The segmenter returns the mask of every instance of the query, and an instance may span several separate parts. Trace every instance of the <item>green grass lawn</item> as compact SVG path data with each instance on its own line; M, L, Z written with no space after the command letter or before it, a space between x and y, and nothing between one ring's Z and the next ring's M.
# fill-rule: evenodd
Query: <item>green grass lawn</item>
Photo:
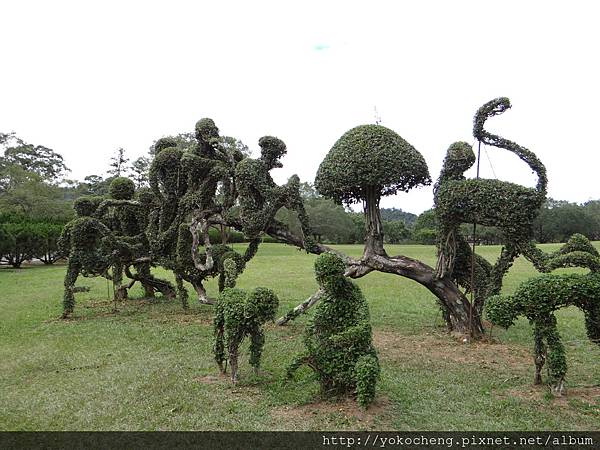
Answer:
M285 367L302 347L302 334L308 315L302 316L286 327L268 326L261 376L252 376L244 345L240 371L241 380L235 387L219 374L211 352L211 307L194 303L186 313L177 302L141 299L141 288L132 289L132 299L120 304L116 314L107 298L107 285L104 279L80 279L77 285L88 285L91 291L78 294L73 320L60 320L64 265L28 267L20 270L0 268L0 430L312 430L323 429L464 430L600 430L600 348L586 340L582 314L574 308L562 310L557 314L568 357L567 397L552 399L546 386L534 387L531 333L526 319L507 331L493 328L491 342L462 344L447 334L431 293L416 283L398 276L373 273L357 281L370 304L374 338L383 370L375 403L365 412L356 407L353 400L323 401L318 398L318 385L308 370L301 369L292 383L284 381ZM264 244L238 281L238 287L268 286L279 295L281 315L314 292L317 286L311 269L315 257L283 245ZM525 260L517 260L505 281L504 293L511 293L521 281L536 274ZM418 246L387 246L388 254L405 254L434 264L434 247ZM492 260L498 255L499 247L481 247L477 251ZM348 254L359 256L360 246L338 246ZM216 296L216 282L208 285L210 296ZM543 246L548 252L557 246ZM159 269L156 274L171 277Z

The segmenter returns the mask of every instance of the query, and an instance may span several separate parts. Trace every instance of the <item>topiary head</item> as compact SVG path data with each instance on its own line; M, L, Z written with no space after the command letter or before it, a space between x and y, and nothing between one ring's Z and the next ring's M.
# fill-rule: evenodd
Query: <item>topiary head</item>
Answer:
M222 263L225 280L225 287L231 288L235 287L236 281L240 273L240 271L236 262L233 258L226 258Z
M110 197L116 200L131 200L135 193L135 185L133 181L126 177L115 177L111 182L109 188L109 193Z
M499 97L488 102L478 109L474 118L474 124L473 133L476 138L481 139L484 133L484 124L487 118L501 114L511 107L510 100L506 97Z
M146 208L146 212L147 212L157 206L157 200L156 196L153 191L149 188L145 187L146 188L141 188L137 190L136 195L138 200L143 207Z
M196 123L195 128L195 133L196 137L199 142L211 142L211 140L219 138L219 130L215 123L212 119L208 118L202 118Z
M168 148L177 147L177 142L174 138L168 137L164 137L159 139L158 139L154 145L154 154L157 155L163 150Z
M73 207L78 217L83 217L92 216L96 210L99 205L101 198L94 196L84 196L77 198L74 202Z
M248 296L246 304L245 316L248 318L254 317L260 323L274 320L276 315L279 304L278 298L272 290L262 287L256 287Z
M476 158L470 144L463 141L453 143L448 149L444 160L440 178L451 179L464 179L463 173L473 165L476 160Z
M492 324L500 326L504 328L508 328L513 325L517 317L523 313L522 309L518 303L517 299L513 296L507 296L495 295L487 298L485 305L485 312L488 319Z
M375 191L377 196L392 195L400 191L406 192L416 186L429 184L431 180L425 160L417 150L395 132L381 125L361 125L348 131L338 139L319 167L315 182L316 189L323 195L339 203L349 204L366 200L369 193Z
M275 168L283 166L279 159L287 152L285 143L281 139L271 136L264 136L259 139L259 145L261 148L261 158L265 163L269 169Z
M576 233L569 237L568 241L559 249L558 254L565 254L570 253L575 251L579 251L589 253L594 256L600 256L598 252L595 247L591 244L590 240L584 235L579 233Z
M315 261L315 272L316 280L320 286L326 289L334 289L343 284L345 280L344 275L345 269L345 265L342 259L333 253L324 253L319 255Z

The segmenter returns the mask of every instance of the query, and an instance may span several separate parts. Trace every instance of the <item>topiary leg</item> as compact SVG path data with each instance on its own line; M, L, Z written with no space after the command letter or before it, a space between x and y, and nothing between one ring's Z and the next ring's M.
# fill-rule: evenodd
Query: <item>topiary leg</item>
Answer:
M251 332L250 355L249 362L254 368L255 372L258 376L258 371L260 364L260 360L262 352L263 347L265 342L265 337L263 331L258 329Z
M183 283L183 278L175 272L175 276L177 289L178 298L180 299L182 306L183 309L188 309L188 293Z
M238 380L238 350L240 342L237 340L233 340L228 344L229 362L231 369L231 379L232 383L236 384Z
M80 266L76 264L69 261L67 272L65 276L64 283L63 310L62 318L65 319L73 312L75 303L74 294L74 288L75 284L80 272Z
M376 357L372 355L363 355L358 359L354 369L354 375L356 383L357 402L363 407L367 407L373 400L375 396L376 384L379 377L380 369L378 361Z
M563 395L565 391L564 384L564 378L567 371L567 366L564 347L561 341L560 335L557 329L555 316L551 315L545 328L546 341L548 345L548 364L551 380L552 393L558 396Z
M535 369L534 384L537 385L541 384L542 382L541 372L545 363L547 350L543 338L542 330L536 325L534 328L534 355Z

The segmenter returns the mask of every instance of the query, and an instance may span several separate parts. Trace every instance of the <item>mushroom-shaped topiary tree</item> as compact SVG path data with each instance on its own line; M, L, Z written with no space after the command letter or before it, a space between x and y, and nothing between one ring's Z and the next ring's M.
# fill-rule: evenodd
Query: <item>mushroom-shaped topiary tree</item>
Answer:
M381 197L407 191L417 186L429 184L431 180L425 160L417 150L395 132L381 125L362 125L351 129L339 138L320 165L315 182L316 189L323 195L339 203L351 204L362 201L366 220L365 257L372 254L385 255L383 244L383 229L379 207Z

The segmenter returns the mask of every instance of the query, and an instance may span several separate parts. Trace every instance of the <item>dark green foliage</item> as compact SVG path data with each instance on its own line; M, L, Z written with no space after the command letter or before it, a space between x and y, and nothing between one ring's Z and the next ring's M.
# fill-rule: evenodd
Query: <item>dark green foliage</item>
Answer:
M4 257L8 264L16 268L21 267L22 263L35 257L41 245L40 238L34 223L25 220L18 222L11 222L0 224L3 230L6 240L2 245L4 249Z
M321 194L338 202L349 204L367 199L367 186L377 186L381 196L392 195L400 191L406 192L416 186L428 184L430 180L427 165L421 154L411 145L393 131L380 125L362 125L349 130L336 142L319 167L314 185Z
M592 271L588 274L545 274L528 280L522 283L512 296L492 296L487 300L486 313L491 322L505 328L512 326L519 315L527 317L534 330L534 346L536 371L535 382L541 383L541 370L547 358L552 390L560 396L564 389L564 379L567 369L564 347L561 342L554 313L558 309L569 306L576 306L585 312L587 334L591 341L600 344L600 259L598 253L582 235L576 236L559 251L548 257L548 268L576 266L583 262L586 267L592 266ZM584 250L589 248L590 254Z
M381 208L380 211L382 220L391 222L396 221L400 221L404 223L408 227L413 226L417 218L417 215L392 207L394 208Z
M380 370L376 352L372 344L372 335L368 305L359 288L353 283L344 277L345 263L337 256L330 253L324 253L315 260L315 272L317 281L324 293L305 332L305 353L297 357L288 370L288 376L292 376L295 370L304 363L313 369L320 383L322 393L327 396L338 395L355 390L359 405L366 406L374 400L375 386Z
M274 320L279 301L276 295L269 289L260 287L248 292L229 287L222 291L215 306L214 327L215 338L213 347L215 358L222 373L226 371L222 363L228 358L231 371L231 378L234 384L237 380L237 361L239 347L246 336L250 336L250 363L257 372L265 340L262 324ZM236 276L235 264L230 258L224 262L226 272ZM228 277L227 284L231 284Z
M111 182L109 189L109 194L111 198L118 200L129 200L133 198L135 191L135 185L133 181L126 177L115 177Z
M58 249L58 241L63 229L63 225L54 223L41 222L34 225L34 229L37 236L37 246L33 256L40 260L45 264L52 264L60 257L65 255L61 255Z
M544 243L547 242L563 242L570 236L576 233L580 233L591 239L600 239L600 209L597 201L589 202L584 205L580 205L573 203L548 199L544 204L540 211L539 215L534 222L534 234L536 241Z

